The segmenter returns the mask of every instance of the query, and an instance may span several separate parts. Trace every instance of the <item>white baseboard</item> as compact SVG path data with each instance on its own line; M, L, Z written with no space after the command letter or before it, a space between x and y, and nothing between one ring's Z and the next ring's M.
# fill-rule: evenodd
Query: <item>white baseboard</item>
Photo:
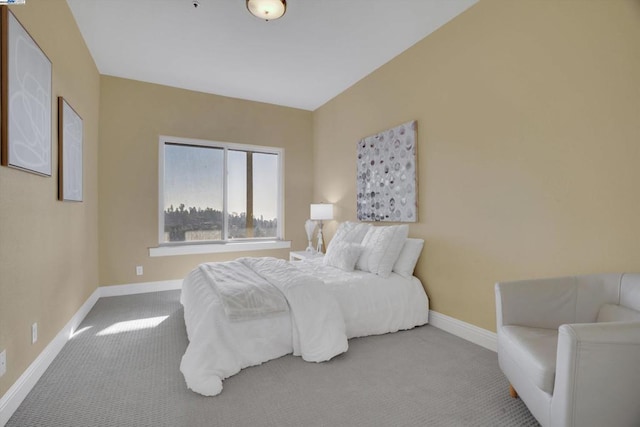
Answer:
M457 336L486 348L495 352L497 351L497 337L496 333L487 330L446 315L430 310L429 313L429 324Z
M0 400L0 425L4 426L61 350L76 329L97 301L99 297L99 289L96 289L70 320L19 378L2 397Z
M182 285L182 279L178 280L173 280L150 282L130 284L121 285L103 286L99 287L100 297L107 297L137 294L181 289Z
M144 283L98 287L62 329L3 396L0 400L0 426L4 426L55 358L95 304L99 298L180 289L182 285L182 280L168 280L170 281L148 282Z

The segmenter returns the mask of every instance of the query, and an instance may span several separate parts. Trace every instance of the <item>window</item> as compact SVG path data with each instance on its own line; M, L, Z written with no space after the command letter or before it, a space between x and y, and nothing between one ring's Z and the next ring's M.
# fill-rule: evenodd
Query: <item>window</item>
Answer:
M282 180L282 165L283 149L276 148L167 137L160 137L159 188L159 245L194 243L213 243L246 242L260 240L277 240L282 238L282 209L283 203Z

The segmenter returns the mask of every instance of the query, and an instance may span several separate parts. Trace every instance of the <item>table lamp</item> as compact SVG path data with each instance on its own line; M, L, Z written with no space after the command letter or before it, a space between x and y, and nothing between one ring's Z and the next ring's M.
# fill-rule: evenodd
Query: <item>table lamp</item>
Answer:
M323 226L323 220L333 220L333 204L324 204L310 204L310 218L315 221L319 221L319 227L317 244L316 251L322 254L323 238L322 232Z

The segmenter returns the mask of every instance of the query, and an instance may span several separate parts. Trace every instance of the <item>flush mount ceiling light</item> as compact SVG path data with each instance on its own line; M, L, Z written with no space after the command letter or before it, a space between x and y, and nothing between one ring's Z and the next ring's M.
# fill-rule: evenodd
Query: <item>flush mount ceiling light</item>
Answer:
M286 11L286 0L246 0L246 6L250 13L257 17L268 21L277 19L283 16Z

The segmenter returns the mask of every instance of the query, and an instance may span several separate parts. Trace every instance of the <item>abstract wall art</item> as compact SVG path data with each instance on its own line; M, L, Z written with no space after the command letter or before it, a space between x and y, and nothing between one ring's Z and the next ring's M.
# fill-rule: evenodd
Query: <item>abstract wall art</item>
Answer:
M365 138L359 141L357 145L357 216L359 221L374 221L417 222L417 122L414 120Z
M30 35L6 6L2 6L0 11L1 47L1 129L2 165L10 166L41 175L52 176L52 147L51 143L52 107L51 99L52 83L52 64Z
M63 97L58 97L58 138L59 144L58 159L59 189L59 200L68 201L83 201L83 123L81 118Z

